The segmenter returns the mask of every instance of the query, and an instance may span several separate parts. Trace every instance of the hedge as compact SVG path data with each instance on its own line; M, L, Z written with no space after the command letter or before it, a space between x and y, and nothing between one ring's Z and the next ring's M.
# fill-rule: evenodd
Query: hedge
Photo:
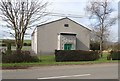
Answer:
M27 62L35 62L39 61L39 58L36 56L32 56L30 55L30 51L21 51L21 53L19 53L16 51L12 51L12 53L11 54L5 53L2 54L2 62L5 63L14 63Z
M23 43L23 46L31 46L31 43ZM0 46L7 46L7 43L1 43ZM12 46L14 46L16 45L11 43Z
M6 46L6 44L5 43L1 43L0 46Z
M31 43L23 43L24 46L31 46Z
M56 62L60 62L69 61L92 61L96 60L100 58L100 55L98 51L90 51L76 50L55 50L55 56Z
M110 52L110 56L112 60L120 60L120 50L118 51L112 51Z

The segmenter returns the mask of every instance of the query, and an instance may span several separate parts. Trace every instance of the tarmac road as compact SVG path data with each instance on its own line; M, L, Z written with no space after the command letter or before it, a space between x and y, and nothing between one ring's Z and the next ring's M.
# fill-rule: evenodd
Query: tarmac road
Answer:
M44 66L36 67L32 67L28 69L24 69L12 70L3 70L2 73L2 78L5 79L118 79L118 63L108 63L106 64L100 64L84 65L70 65L54 66Z

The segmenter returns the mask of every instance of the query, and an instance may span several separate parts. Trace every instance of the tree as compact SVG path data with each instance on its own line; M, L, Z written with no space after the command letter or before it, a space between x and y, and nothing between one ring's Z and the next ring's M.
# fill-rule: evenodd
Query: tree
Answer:
M89 2L86 6L86 10L89 15L89 19L94 19L95 21L96 22L93 21L92 25L93 23L93 31L98 38L100 43L100 50L102 54L103 48L103 44L104 40L106 40L108 38L109 34L110 30L109 32L110 27L116 23L117 18L115 17L111 17L111 13L115 10L112 8L111 8L110 4L111 3L106 0L102 0L101 2L97 0L93 0Z
M90 44L90 50L94 50L92 51L99 50L100 49L100 45L98 41L92 41L91 39Z
M24 37L26 33L26 30L36 25L37 24L39 23L37 21L41 19L43 17L47 15L47 13L44 13L48 4L48 2L39 1L33 0L35 1L30 0L32 1L28 0L30 1L26 0L25 1L23 0L1 0L0 5L1 17L3 21L7 22L7 27L13 30L14 32L15 33L11 32L9 33L12 34L13 37L14 35L16 47L16 50L22 51L21 50L23 46Z

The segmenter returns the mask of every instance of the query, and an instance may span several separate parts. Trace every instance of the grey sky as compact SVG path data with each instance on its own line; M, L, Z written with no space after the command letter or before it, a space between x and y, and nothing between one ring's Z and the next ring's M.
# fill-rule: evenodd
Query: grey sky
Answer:
M51 3L50 4L48 7L47 11L49 12L56 13L60 13L65 15L66 18L69 14L73 14L74 16L76 15L81 17L82 18L78 18L68 17L75 21L89 28L91 28L90 25L91 22L93 22L93 20L90 21L87 17L87 16L84 9L86 5L86 2L89 0L83 0L85 1L79 0L46 0ZM117 24L111 27L111 31L110 35L111 35L109 39L111 40L109 41L117 41L118 33L118 24L116 23ZM11 38L9 34L3 31L12 31L7 29L9 28L7 28L0 26L0 39L7 38ZM120 0L109 0L112 1L112 5L111 5L116 11L111 15L114 15L112 16L117 15L118 11L118 1ZM48 16L44 18L49 20L46 22L51 21L62 17L58 16L50 16L48 18ZM31 30L26 31L31 34L34 28ZM30 35L29 35L24 39L31 39ZM1 21L0 21L1 23L3 22Z

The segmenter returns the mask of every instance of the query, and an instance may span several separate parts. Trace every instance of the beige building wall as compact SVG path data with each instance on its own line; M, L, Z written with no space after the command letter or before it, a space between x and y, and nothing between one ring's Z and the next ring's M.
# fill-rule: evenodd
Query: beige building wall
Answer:
M31 40L32 48L32 52L33 50L36 55L37 53L37 44L38 46L37 41L37 29L35 29L35 31L33 33L32 38L31 36L32 42Z
M76 50L89 50L90 38L90 30L86 28L81 25L78 24L71 20L67 18L63 18L65 19L58 20L51 23L46 24L42 25L41 25L35 29L38 31L36 31L37 33L37 39L31 41L37 41L37 45L35 44L37 46L37 54L54 54L55 49L58 49L58 36L60 32L73 33L77 34L76 35ZM69 27L64 27L64 24L69 24ZM35 49L36 49L36 48L32 48Z

